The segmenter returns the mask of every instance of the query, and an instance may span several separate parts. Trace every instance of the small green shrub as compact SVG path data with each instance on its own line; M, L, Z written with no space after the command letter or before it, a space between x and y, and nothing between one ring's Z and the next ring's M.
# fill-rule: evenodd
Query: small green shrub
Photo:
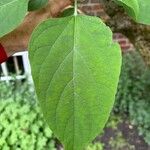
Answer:
M118 128L118 124L122 123L123 121L121 117L122 116L119 116L112 114L109 119L106 125L106 128L110 128L114 130L117 130Z
M134 125L137 125L140 135L143 135L145 140L149 145L150 143L150 94L150 69L148 68L147 68L138 52L132 52L124 55L123 60L123 64L122 71L118 88L118 92L116 98L116 103L114 109L115 112L119 112L121 114L125 114L129 116L131 121Z
M113 138L111 136L110 142L109 140L110 147L111 145L111 150L135 150L135 147L134 146L129 144L126 140L126 138L125 140L121 132L118 132L116 136Z
M38 108L32 106L28 104L22 104L18 102L14 102L10 101L6 100L8 101L1 101L0 104L0 136L1 134L0 141L0 149L5 150L9 150L10 148L13 150L35 150L33 149L40 150L55 150L54 144L55 146L55 144L52 133L51 131L43 120L43 118Z
M132 124L137 125L139 131L139 135L143 135L146 142L147 143L150 145L150 102L148 101L139 101L138 103L134 102L130 103L130 116Z
M88 150L103 150L104 148L103 149L104 145L103 143L93 143L95 144L91 144L85 149Z
M121 74L120 79L118 86L118 91L116 97L116 103L114 109L115 112L126 113L128 114L129 112L129 103L134 100L138 100L142 98L143 98L144 95L141 95L144 89L144 86L143 75L147 70L145 65L141 57L138 53L139 52L132 52L124 54L123 59ZM150 79L149 80L150 82Z

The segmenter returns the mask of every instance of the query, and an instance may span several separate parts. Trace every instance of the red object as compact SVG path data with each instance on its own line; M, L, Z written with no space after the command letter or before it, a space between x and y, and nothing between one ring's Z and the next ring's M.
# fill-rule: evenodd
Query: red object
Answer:
M6 61L8 58L4 48L0 43L0 64Z

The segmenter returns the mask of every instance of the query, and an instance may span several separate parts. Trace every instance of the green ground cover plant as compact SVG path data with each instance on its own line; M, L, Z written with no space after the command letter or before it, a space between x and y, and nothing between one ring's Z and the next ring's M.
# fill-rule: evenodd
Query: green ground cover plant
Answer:
M10 148L13 150L35 150L33 149L40 150L48 150L48 149L52 150L56 150L55 145L54 137L51 130L48 128L47 124L43 121L43 117L40 112L38 107L34 107L30 105L25 103L23 104L18 101L14 101L10 99L9 100L1 101L0 102L0 130L1 137L0 138L0 149L3 150L9 150Z

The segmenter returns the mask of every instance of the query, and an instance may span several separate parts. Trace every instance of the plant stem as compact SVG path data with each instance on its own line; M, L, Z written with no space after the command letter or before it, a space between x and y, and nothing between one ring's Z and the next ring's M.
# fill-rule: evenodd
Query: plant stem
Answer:
M74 16L77 16L78 12L77 13L77 9L78 5L77 7L77 1L79 0L74 0Z

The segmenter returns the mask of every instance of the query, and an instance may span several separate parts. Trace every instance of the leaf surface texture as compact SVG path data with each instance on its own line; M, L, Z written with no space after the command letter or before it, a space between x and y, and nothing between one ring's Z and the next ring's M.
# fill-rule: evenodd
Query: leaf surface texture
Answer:
M112 33L110 30L99 18L79 15L77 16L72 16L59 19L51 19L44 22L35 29L29 44L29 56L31 64L33 78L39 102L46 120L53 132L63 144L66 150L83 150L85 146L101 132L108 118L114 102L120 71L121 63L121 51L119 46L117 43L113 43L112 38Z

